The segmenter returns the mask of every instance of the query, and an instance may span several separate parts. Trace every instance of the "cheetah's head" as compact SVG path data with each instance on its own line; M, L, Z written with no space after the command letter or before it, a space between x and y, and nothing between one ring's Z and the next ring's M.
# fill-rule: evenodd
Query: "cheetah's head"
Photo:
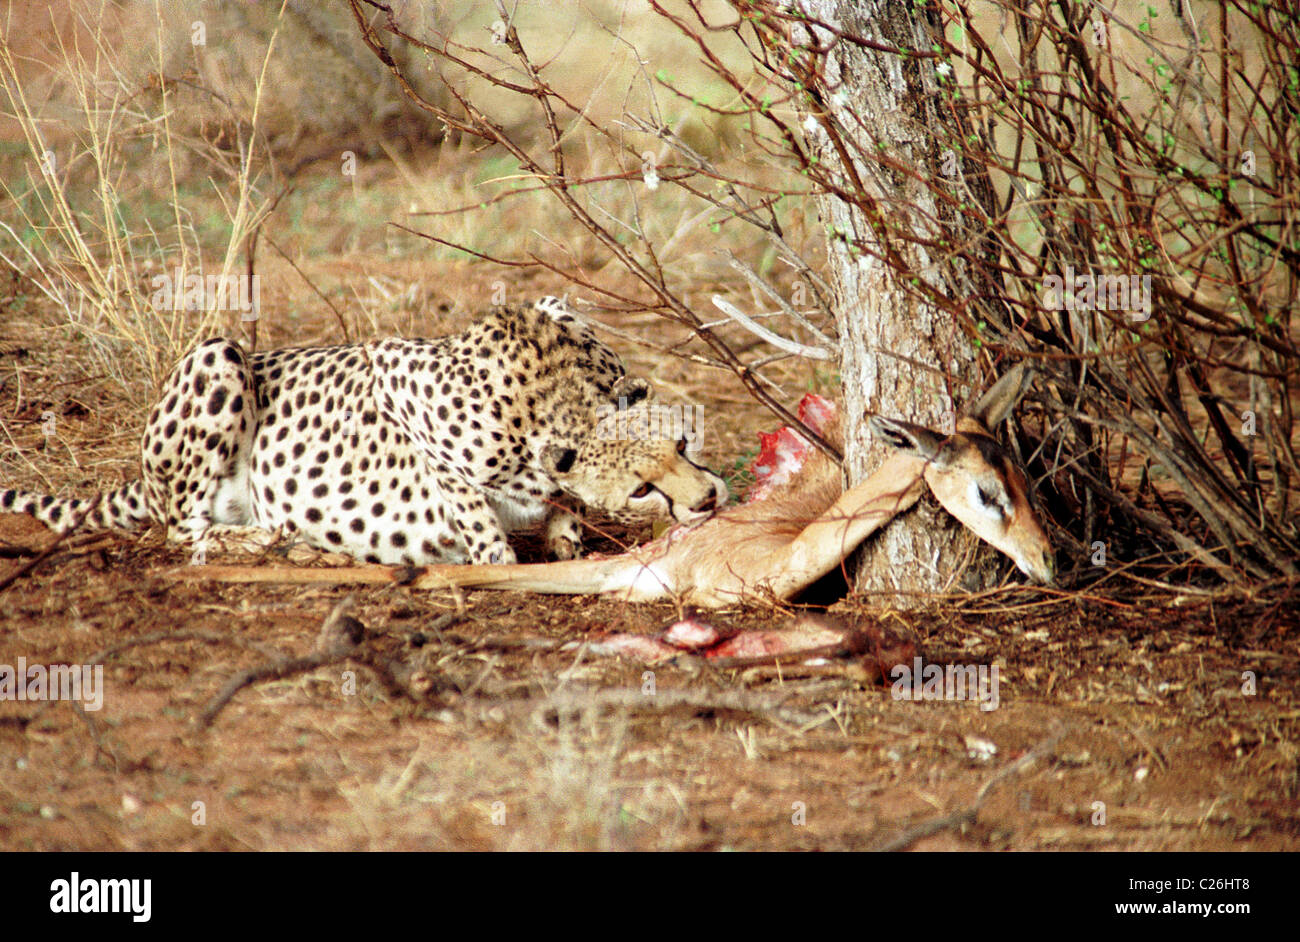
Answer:
M678 411L646 403L648 395L638 382L634 407L599 409L595 431L572 447L552 444L543 450L541 460L546 473L564 492L626 524L668 520L686 523L699 522L726 503L728 492L724 480L692 461Z

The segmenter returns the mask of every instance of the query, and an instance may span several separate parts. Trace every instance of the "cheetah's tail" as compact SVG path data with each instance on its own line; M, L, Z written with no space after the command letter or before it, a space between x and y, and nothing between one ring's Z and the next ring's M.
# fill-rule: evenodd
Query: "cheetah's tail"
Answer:
M23 490L0 490L0 512L22 513L29 514L59 533L67 533L82 512L86 512L80 530L89 531L117 528L132 530L151 520L143 494L143 482L137 480L114 490L83 499L73 498L59 498Z

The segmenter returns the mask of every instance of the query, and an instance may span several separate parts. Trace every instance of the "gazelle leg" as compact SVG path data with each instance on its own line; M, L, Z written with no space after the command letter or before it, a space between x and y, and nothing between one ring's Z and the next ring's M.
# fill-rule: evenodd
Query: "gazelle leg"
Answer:
M847 491L826 511L810 524L783 550L768 557L764 566L765 573L754 580L755 584L765 584L779 598L789 598L833 570L865 539L900 513L912 507L924 491L924 460L905 454L893 454L866 480Z

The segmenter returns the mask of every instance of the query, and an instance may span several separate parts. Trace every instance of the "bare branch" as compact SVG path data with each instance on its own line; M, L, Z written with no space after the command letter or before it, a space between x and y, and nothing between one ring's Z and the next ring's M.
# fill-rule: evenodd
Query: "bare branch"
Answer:
M829 361L835 357L833 351L825 348L808 346L782 337L763 327L719 295L713 295L710 300L720 310L737 323L766 342L786 352L814 360Z

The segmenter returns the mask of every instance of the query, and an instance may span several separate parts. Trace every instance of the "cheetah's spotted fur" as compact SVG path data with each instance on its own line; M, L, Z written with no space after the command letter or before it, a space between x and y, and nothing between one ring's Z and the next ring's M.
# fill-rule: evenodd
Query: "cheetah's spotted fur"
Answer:
M151 520L164 523L172 539L200 540L238 526L296 533L312 546L380 563L514 562L505 534L548 517L548 543L556 557L571 558L581 547L577 519L549 501L559 491L624 520L699 520L726 499L722 480L689 460L682 441L605 439L596 434L598 407L648 398L648 385L627 375L619 358L553 298L528 307L503 306L458 335L431 340L391 339L360 344L247 353L236 342L215 338L199 345L174 367L146 424L142 445L143 479L89 500L61 499L15 490L0 490L0 510L30 513L54 529L65 529L85 510L87 527L135 527Z

